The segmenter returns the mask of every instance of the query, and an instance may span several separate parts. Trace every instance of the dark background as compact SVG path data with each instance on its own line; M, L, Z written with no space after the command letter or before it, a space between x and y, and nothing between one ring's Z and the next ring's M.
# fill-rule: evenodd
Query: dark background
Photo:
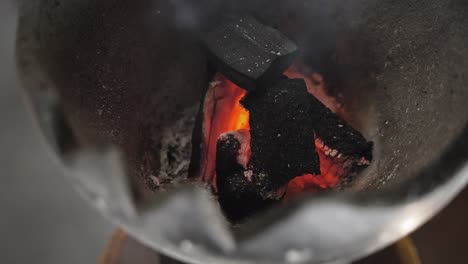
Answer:
M0 150L1 185L0 189L0 263L45 263L49 264L62 263L96 263L114 227L81 199L68 183L59 167L48 154L47 149L33 124L23 100L15 71L14 38L16 28L15 1L0 0ZM411 235L419 250L423 264L441 263L467 263L468 253L468 188L448 207L422 228Z

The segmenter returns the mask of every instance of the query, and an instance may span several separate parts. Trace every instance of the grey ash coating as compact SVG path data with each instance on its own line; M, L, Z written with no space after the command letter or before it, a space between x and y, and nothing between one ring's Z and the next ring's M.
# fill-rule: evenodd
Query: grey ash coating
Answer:
M191 158L192 141L192 136L191 136L195 121L198 108L196 105L185 110L180 118L170 126L165 127L161 132L160 139L160 167L158 177L151 180L157 181L156 185L167 183L181 182L187 178L190 160Z
M254 90L260 85L268 84L275 80L292 62L298 50L296 45L280 32L270 27L261 24L253 17L245 15L225 18L223 22L211 31L204 35L203 41L212 62L218 70L239 86L249 90Z
M303 79L285 79L261 93L249 93L241 103L250 112L250 126L252 155L250 165L255 173L253 181L258 183L266 192L273 191L286 184L292 179L303 174L320 174L320 164L318 155L315 150L314 130L315 124L310 121L310 95L307 91L306 85ZM262 178L258 175L269 175Z

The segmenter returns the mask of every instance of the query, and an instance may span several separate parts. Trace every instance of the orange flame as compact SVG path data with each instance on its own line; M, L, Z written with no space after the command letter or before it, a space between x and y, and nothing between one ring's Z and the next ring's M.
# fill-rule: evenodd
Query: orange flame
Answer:
M202 159L203 161L201 174L203 181L208 182L212 179L215 183L216 145L218 137L223 133L230 131L241 129L249 129L249 114L247 110L243 108L239 102L245 95L246 91L233 83L221 74L217 73L210 84L205 98L204 107L204 120L209 120L209 122L204 122L204 146L207 148L203 150Z
M320 168L321 174L319 175L306 174L295 178L288 183L286 194L286 199L296 196L301 193L308 192L314 192L320 189L333 189L338 185L341 178L345 174L345 170L339 166L334 166L333 161L324 155L323 151L317 151L320 161ZM319 145L316 143L316 149L319 150Z

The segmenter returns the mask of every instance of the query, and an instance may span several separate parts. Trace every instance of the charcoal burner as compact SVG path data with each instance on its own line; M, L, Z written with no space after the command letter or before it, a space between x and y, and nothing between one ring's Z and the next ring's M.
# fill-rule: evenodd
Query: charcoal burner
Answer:
M466 183L468 116L466 112L467 88L467 4L462 0L444 1L426 0L423 7L403 1L290 0L208 1L109 0L97 1L38 0L20 2L19 9L17 48L19 76L43 135L80 192L104 213L145 244L189 263L251 262L256 263L308 263L347 262L387 245L409 233L440 210ZM238 102L247 95L264 92L286 77L290 79L303 79L308 91L326 107L317 106L326 125L314 130L315 149L320 161L320 175L308 174L297 176L262 202L272 202L274 206L259 204L259 213L233 228L227 223L209 186L221 198L216 187L216 162L207 168L203 162L216 160L217 136L207 146L199 145L199 162L186 166L195 155L191 140L194 127L204 125L194 117L205 113L213 120L224 119L227 112L231 122L209 130L220 134L250 129L250 113ZM240 70L232 70L202 46L200 40L226 21L225 14L247 14L258 22L261 28L269 27L279 32L297 47L282 74L275 73L267 78L242 76ZM368 140L374 141L372 163L359 173L370 157ZM326 134L340 126L343 119L347 129L333 132L339 141ZM364 135L365 140L351 140L349 145L344 138L353 138L355 133ZM259 189L245 189L258 198ZM199 129L199 144L207 134ZM239 86L240 80L247 80L251 85ZM348 168L347 177L340 178L344 168ZM250 184L241 178L240 184ZM344 153L351 155L343 161Z

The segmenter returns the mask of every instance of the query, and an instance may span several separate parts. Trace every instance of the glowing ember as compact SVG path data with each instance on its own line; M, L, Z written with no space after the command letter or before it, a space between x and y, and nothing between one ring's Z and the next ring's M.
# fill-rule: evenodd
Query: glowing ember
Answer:
M240 88L222 75L218 73L209 85L204 104L204 119L209 121L204 123L204 144L205 148L202 152L202 170L200 174L205 182L215 181L215 168L216 146L217 139L222 133L234 130L243 129L249 129L249 114L239 103L240 99L244 97L246 91Z
M218 72L209 84L195 123L192 139L192 154L188 176L192 179L200 179L211 186L216 193L221 209L232 223L241 222L255 213L300 194L335 189L345 179L350 179L369 164L372 159L373 142L365 140L363 135L345 121L347 115L338 100L343 96L338 93L336 98L327 95L326 82L320 74L301 64L292 64L299 54L299 47L276 29L262 24L253 17L228 15L201 38L208 53L209 72L214 68Z
M344 168L342 163L335 162L332 158L327 157L323 151L319 142L319 140L316 140L316 147L320 160L320 167L321 175L316 175L306 174L295 178L288 183L286 195L286 199L293 197L300 193L306 192L310 193L318 190L319 189L332 189L338 185L341 178L345 176L347 170Z
M249 129L249 112L244 109L239 102L244 96L246 92L223 76L222 74L218 73L210 84L205 99L204 108L204 120L209 120L204 127L204 144L205 148L202 155L202 161L203 161L201 174L202 178L205 182L211 182L216 191L216 174L215 170L216 158L216 142L221 134L230 131L241 129ZM331 189L335 187L339 184L341 178L347 173L346 164L346 160L342 160L341 155L329 149L317 138L315 142L316 147L320 160L321 175L299 175L288 183L286 190L286 198L292 197L300 193L307 192L313 192L322 189ZM291 78L303 78L306 83L308 92L312 94L333 111L335 112L340 110L340 106L334 98L327 95L325 91L325 86L322 76L313 72L303 66L292 65L284 74Z

